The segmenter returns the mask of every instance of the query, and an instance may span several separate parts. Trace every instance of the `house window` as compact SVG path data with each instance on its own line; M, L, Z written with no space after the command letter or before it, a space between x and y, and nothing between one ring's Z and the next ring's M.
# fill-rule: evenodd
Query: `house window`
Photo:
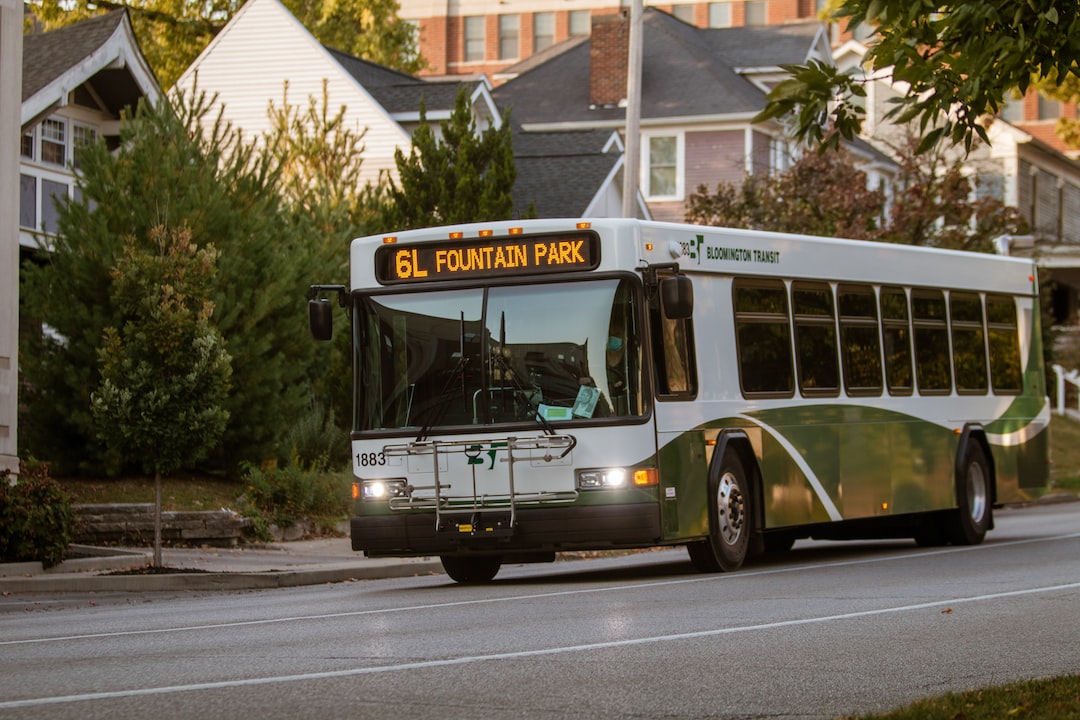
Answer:
M73 141L74 145L74 156L73 161L75 169L81 168L81 157L84 146L97 140L98 134L95 128L79 124L74 124L72 128Z
M568 23L569 21L569 33L570 37L587 36L591 33L591 16L589 10L575 10L569 12Z
M672 15L676 18L685 23L692 25L695 23L695 5L691 4L677 4L672 6Z
M539 52L553 45L555 40L555 26L554 13L548 12L535 13L533 19L533 52Z
M767 25L767 4L766 0L748 0L745 3L745 25L750 26L758 26Z
M1061 117L1062 111L1062 107L1059 101L1049 99L1040 94L1038 97L1038 119L1043 120L1056 119Z
M21 157L32 161L35 157L34 148L34 135L33 130L29 130L24 132L21 139Z
M464 20L464 61L469 62L479 62L485 60L485 16L466 16Z
M66 125L63 120L48 118L41 123L41 161L62 166L66 163Z
M20 173L20 196L19 223L20 227L37 230L37 179L33 176Z
M59 211L59 204L68 198L69 185L45 179L41 179L41 185L42 197L41 222L44 232L55 235L58 229Z
M643 167L646 172L644 192L649 199L681 199L680 179L681 175L682 135L658 136L644 137L644 157Z
M709 28L724 28L732 26L732 11L730 2L713 2L708 4Z
M515 59L519 57L519 36L520 20L519 15L499 15L499 59L504 60Z

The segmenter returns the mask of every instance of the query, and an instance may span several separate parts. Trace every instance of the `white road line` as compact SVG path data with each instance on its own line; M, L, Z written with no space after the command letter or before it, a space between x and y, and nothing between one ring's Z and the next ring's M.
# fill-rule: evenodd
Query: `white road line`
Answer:
M807 564L796 564L780 568L740 571L736 573L695 575L693 577L596 588L567 590L406 606L344 612L294 616L187 626L80 634L39 638L0 641L0 646L27 645L67 641L174 633L244 627L285 623L421 611L443 608L510 602L517 602L545 598L646 589L694 583L724 581L730 582L761 576L922 558L937 555L991 550L1005 547L1080 538L1080 532L1055 536L991 543L975 546L952 547L935 550L925 550L897 555Z
M394 672L429 669L485 662L511 660L685 640L690 640L717 636L847 620L933 608L1069 590L1080 589L1080 582L964 597L871 610L726 628L646 637L642 638L484 655L471 656L343 670L159 687L8 701L0 701L0 710L112 699L123 699L154 695L256 686L291 682L341 678Z

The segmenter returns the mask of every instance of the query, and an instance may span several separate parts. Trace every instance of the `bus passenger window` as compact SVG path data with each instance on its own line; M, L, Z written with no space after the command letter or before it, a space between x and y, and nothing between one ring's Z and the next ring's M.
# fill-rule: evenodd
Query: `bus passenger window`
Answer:
M913 377L908 304L905 292L901 287L883 287L880 294L886 382L890 395L911 395L913 391Z
M869 286L842 285L838 289L838 303L840 319L840 346L845 387L849 396L881 396L883 385L877 307L873 288Z
M800 390L804 396L830 397L839 395L839 373L837 363L836 326L832 290L827 284L794 283L792 287L792 302L795 330L797 367Z
M650 315L653 346L653 355L656 365L657 394L661 395L696 396L697 383L692 319L675 320L664 317L658 292L650 299Z
M912 313L914 337L916 376L919 392L923 394L949 394L952 384L952 376L949 358L949 343L945 300L942 292L934 290L912 290Z
M957 391L961 394L985 394L988 386L986 356L983 325L983 316L981 300L977 294L952 292L950 296L950 316L952 332L953 358Z
M996 295L986 295L987 327L991 384L994 392L998 394L1019 394L1022 388L1021 367L1017 318L1015 301L1011 297Z
M769 395L790 397L794 392L794 377L792 369L791 334L786 291L783 281L775 280L753 280L737 279L733 286L733 302L741 388L745 395Z

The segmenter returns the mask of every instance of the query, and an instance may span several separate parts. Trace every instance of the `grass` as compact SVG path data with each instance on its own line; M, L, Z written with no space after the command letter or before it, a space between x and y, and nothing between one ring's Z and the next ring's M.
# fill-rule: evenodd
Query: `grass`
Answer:
M1067 416L1054 415L1051 421L1051 435L1052 457L1051 482L1053 490L1080 493L1080 422Z
M230 479L203 475L177 474L162 479L162 509L169 511L216 510L222 507L235 508L239 497L247 490L246 485L239 479ZM75 504L125 503L152 503L154 499L154 478L130 477L114 478L59 478L58 481Z
M1064 677L1019 682L999 687L975 690L963 693L952 693L920 701L888 713L860 716L858 720L1007 720L1014 718L1029 720L1074 720L1080 716L1080 674Z

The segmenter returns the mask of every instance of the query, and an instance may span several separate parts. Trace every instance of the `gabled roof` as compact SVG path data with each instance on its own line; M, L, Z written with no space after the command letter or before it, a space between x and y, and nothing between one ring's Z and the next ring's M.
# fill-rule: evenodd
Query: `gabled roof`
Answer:
M781 64L805 62L808 57L820 53L823 26L817 22L773 26L706 29L693 27L656 8L646 8L643 15L641 119L750 117L764 106L764 92L739 71L777 68ZM574 38L552 49L541 63L532 58L502 74L515 77L494 91L498 104L512 107L515 120L528 127L621 126L625 121L625 110L620 107L599 107L589 104L590 42Z
M89 86L111 114L118 117L124 108L136 106L139 99L145 96L155 103L162 92L153 73L139 49L126 10L115 10L50 32L26 35L23 39L23 71L21 125L24 129L67 101L67 94L83 85Z
M513 135L514 159L517 177L513 191L514 207L523 214L534 202L538 217L584 217L597 198L614 180L614 175L622 168L623 158L622 147L615 132L608 130L537 133L516 131Z

